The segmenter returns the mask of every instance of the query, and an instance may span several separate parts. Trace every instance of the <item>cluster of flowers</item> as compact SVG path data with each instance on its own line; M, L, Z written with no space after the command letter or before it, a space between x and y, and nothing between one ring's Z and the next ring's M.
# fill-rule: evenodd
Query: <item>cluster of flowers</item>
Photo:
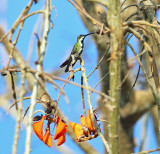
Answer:
M46 116L40 115L42 116L35 116L33 119L33 130L40 140L41 140L49 147L53 146L52 145L52 140L50 130L50 125L51 123L55 123L56 124L56 128L55 133L53 138L54 140L58 140L57 142L57 146L58 146L62 145L65 141L65 135L67 131L68 127L58 115L56 118L53 118L49 115L44 115ZM76 138L78 142L81 142L92 139L98 136L98 135L95 128L94 128L92 120L90 114L90 110L88 110L86 119L82 114L80 117L80 124L72 122L69 122L69 124L73 130L75 134ZM47 125L45 134L43 134L43 126L44 120L47 120ZM95 117L96 119L96 116ZM97 125L98 127L98 124Z
M40 140L41 140L49 147L53 146L52 145L52 140L50 130L50 125L52 122L56 123L56 129L55 134L53 138L55 140L57 140L58 138L57 145L59 146L65 142L65 135L67 131L67 125L61 120L59 116L56 119L51 117L50 115L44 115L46 116L41 115L43 116L38 116L34 117L33 121L37 121L35 122L33 122L33 130ZM44 120L47 120L48 121L46 131L44 135L43 134L43 126Z
M80 117L80 122L81 124L76 123L72 122L69 123L74 132L76 136L77 141L80 142L81 142L92 139L98 136L98 135L95 128L94 127L91 117L90 112L90 110L88 110L86 120L85 118L82 114ZM96 115L95 118L96 120ZM97 125L98 127L98 124Z

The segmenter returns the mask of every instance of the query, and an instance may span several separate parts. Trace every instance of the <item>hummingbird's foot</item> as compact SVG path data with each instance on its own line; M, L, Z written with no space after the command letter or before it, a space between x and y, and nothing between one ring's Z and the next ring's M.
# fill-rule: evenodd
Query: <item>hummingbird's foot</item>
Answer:
M75 55L74 59L75 57L75 60L80 60L81 62L81 58L80 55Z
M71 65L69 68L70 76L70 81L72 78L74 82L74 71Z

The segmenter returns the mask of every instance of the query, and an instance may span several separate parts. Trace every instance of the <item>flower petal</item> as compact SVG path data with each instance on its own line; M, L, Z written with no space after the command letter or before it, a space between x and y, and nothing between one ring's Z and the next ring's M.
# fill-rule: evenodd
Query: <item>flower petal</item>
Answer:
M37 121L42 120L40 119L44 116L41 114L41 116L37 115L38 116L33 117L33 121Z
M86 120L87 126L90 132L94 132L95 130L91 117L90 112L90 108L87 113L87 119Z
M83 127L85 124L85 118L82 114L80 117L80 122Z
M46 116L42 116L41 120L36 122L33 122L33 130L37 136L38 136L40 140L43 140L43 123Z
M67 132L67 125L63 122L61 120L59 116L57 120L57 125L54 137L54 140L57 139L63 135Z
M76 136L76 138L79 142L79 138L82 136L84 136L84 132L81 125L73 122L69 122L70 125L74 132Z
M58 138L57 145L58 146L59 146L65 142L65 135L66 134L62 135Z
M50 131L50 124L48 123L47 125L46 132L43 138L43 142L49 147L53 146L52 145L52 141Z

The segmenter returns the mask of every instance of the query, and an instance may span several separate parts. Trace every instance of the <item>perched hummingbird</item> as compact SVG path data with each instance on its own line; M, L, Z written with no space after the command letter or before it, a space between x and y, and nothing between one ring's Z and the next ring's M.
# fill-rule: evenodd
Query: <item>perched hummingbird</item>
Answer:
M69 67L70 67L72 68L80 57L82 53L84 44L84 38L89 35L94 34L96 33L91 33L84 35L80 35L77 37L77 41L74 46L70 55L66 60L60 67L63 68L65 65L66 67L65 72L68 72L69 71Z

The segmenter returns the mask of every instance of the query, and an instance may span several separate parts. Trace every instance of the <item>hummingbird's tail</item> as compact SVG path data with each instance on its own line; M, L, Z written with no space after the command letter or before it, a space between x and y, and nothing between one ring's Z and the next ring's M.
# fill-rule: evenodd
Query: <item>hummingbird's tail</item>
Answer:
M67 60L59 66L62 68L68 64L69 60L68 58Z
M71 58L68 59L63 63L62 64L60 67L62 68L67 65L66 70L65 68L65 72L68 72L69 71L69 67L71 63Z
M66 72L70 71L69 70L70 63L69 62L66 68L65 71Z

